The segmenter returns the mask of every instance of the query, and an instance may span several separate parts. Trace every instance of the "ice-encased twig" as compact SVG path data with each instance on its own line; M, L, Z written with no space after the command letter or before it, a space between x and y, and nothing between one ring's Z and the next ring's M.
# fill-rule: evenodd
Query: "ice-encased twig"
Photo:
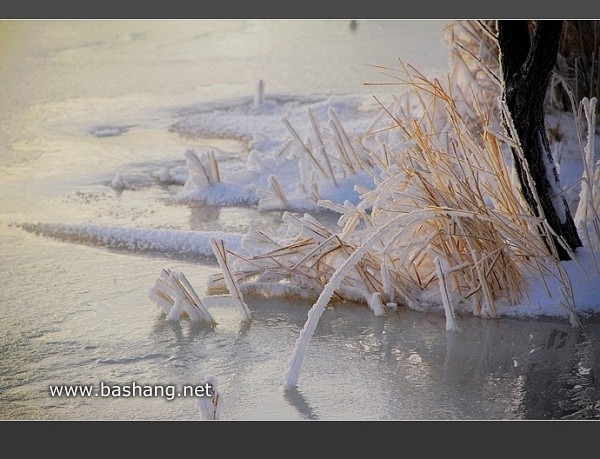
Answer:
M263 232L259 230L253 228L249 228L247 232L243 237L241 241L241 247L247 251L269 251L281 248L281 245Z
M248 307L244 301L243 296L240 290L233 272L227 258L227 251L223 240L218 240L214 238L210 238L210 243L219 264L224 275L224 279L230 294L234 298L235 303L243 321L251 321L251 314Z
M317 159L312 151L302 140L297 132L290 123L288 119L284 115L281 120L285 127L295 140L299 143L302 148L308 155L316 169L321 173L323 177L328 178L327 172L323 168Z
M318 147L322 157L323 157L326 164L329 175L329 177L333 182L336 187L338 186L333 168L330 161L329 156L325 149L325 145L313 111L310 107L308 111L312 127L318 142Z
M223 399L217 386L217 378L210 374L206 379L206 384L210 389L210 394L203 395L196 398L196 405L200 414L201 420L219 420L222 406L223 404Z
M309 214L305 214L301 219L288 212L284 212L282 219L285 222L289 224L300 228L301 232L321 243L328 239L332 234L332 232L326 228L317 220Z
M166 315L167 320L178 320L185 311L190 320L194 321L205 322L214 324L215 320L196 293L191 285L183 273L171 270L167 268L163 268L153 287L149 289L149 296Z
M308 345L320 318L334 293L339 287L342 281L361 259L370 248L372 244L378 241L393 229L397 229L398 222L403 216L392 219L386 224L379 228L360 246L349 256L345 260L333 274L323 289L318 299L314 304L308 313L308 318L296 342L294 350L288 364L288 368L284 376L284 391L297 385L300 370Z
M184 155L187 161L188 174L188 178L185 185L186 189L192 187L202 189L209 187L220 181L220 174L214 151L212 150L204 152L199 155L193 149L188 149Z
M458 331L459 329L456 323L454 310L450 296L448 281L446 277L448 269L445 263L443 264L439 257L435 257L434 262L436 269L441 297L445 312L446 320L446 331Z
M257 194L259 198L258 206L259 210L268 210L285 209L288 205L288 199L279 181L275 175L270 175L268 178L268 190L258 190Z
M205 306L202 301L198 296L186 277L183 273L178 271L172 273L173 279L177 285L185 300L184 306L184 310L193 321L198 321L215 322L214 318Z
M254 106L258 108L259 108L264 104L265 94L265 85L263 80L259 80L257 84L256 90L254 98Z

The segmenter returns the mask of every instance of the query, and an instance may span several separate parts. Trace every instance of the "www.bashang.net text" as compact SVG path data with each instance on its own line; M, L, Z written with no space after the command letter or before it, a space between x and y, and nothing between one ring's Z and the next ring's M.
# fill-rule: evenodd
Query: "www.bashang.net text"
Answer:
M169 401L179 397L212 397L214 393L213 387L210 383L206 383L195 385L185 385L178 386L174 384L140 384L136 382L132 382L127 384L111 384L100 381L100 384L66 385L49 385L49 392L51 397L112 397L116 398L121 397L127 398L134 397L150 398L151 397L162 397Z

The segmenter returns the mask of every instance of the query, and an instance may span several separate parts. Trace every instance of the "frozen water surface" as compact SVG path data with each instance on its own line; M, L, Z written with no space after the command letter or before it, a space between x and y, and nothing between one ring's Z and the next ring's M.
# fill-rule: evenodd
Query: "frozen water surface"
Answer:
M391 88L362 86L381 79L367 64L393 66L399 57L427 73L444 71L447 57L441 42L443 21L359 21L353 30L347 21L232 21L2 21L0 27L3 49L0 88L0 237L2 284L0 291L0 419L201 419L193 397L50 397L49 385L170 385L201 384L209 374L218 378L222 420L284 419L494 419L555 418L578 412L598 366L598 323L590 322L584 335L565 321L540 317L533 320L460 318L461 333L446 333L443 316L401 308L380 318L362 304L332 303L320 318L305 359L297 388L283 392L283 373L312 303L300 300L246 296L253 322L245 324L228 304L210 303L217 325L167 321L147 295L163 267L183 272L201 296L209 276L220 270L207 248L211 234L226 235L233 248L250 227L274 234L286 234L280 210L258 211L254 198L256 189L225 181L218 194L180 199L187 176L185 151L214 151L224 177L245 175L249 151L273 151L288 134L280 118L299 120L309 106L324 112L333 106L349 124L363 125L369 119L373 93L391 94ZM256 106L256 84L261 80L266 84L263 103ZM257 160L252 184L268 179ZM337 217L321 212L318 219L332 228Z

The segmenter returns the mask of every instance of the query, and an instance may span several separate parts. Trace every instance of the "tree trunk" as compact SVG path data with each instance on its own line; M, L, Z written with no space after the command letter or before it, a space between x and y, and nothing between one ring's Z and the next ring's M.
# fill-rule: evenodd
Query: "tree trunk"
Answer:
M545 126L544 101L558 53L563 21L538 21L531 37L527 20L513 21L498 20L498 39L500 50L500 58L504 84L503 97L511 117L522 152L522 158L517 149L511 149L514 163L524 197L534 215L545 219L556 234L563 239L571 251L582 245L566 200L562 193L557 171L550 148ZM545 238L548 248L555 246L560 260L570 260L568 252L554 236L551 241ZM541 234L548 234L542 230Z

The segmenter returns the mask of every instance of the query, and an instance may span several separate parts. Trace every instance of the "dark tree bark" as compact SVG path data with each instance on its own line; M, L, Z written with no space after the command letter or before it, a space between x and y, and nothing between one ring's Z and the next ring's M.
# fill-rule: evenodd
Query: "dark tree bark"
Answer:
M498 20L498 37L502 75L504 83L503 97L507 107L521 147L523 160L514 147L512 151L514 163L524 197L534 215L545 219L557 235L563 238L568 247L573 250L582 245L566 200L564 196L557 196L561 191L560 183L550 148L545 126L544 102L553 69L556 63L563 22L551 20L537 22L531 35L527 20L508 21ZM568 252L553 236L551 241L544 239L548 247L555 246L560 260L570 260Z

